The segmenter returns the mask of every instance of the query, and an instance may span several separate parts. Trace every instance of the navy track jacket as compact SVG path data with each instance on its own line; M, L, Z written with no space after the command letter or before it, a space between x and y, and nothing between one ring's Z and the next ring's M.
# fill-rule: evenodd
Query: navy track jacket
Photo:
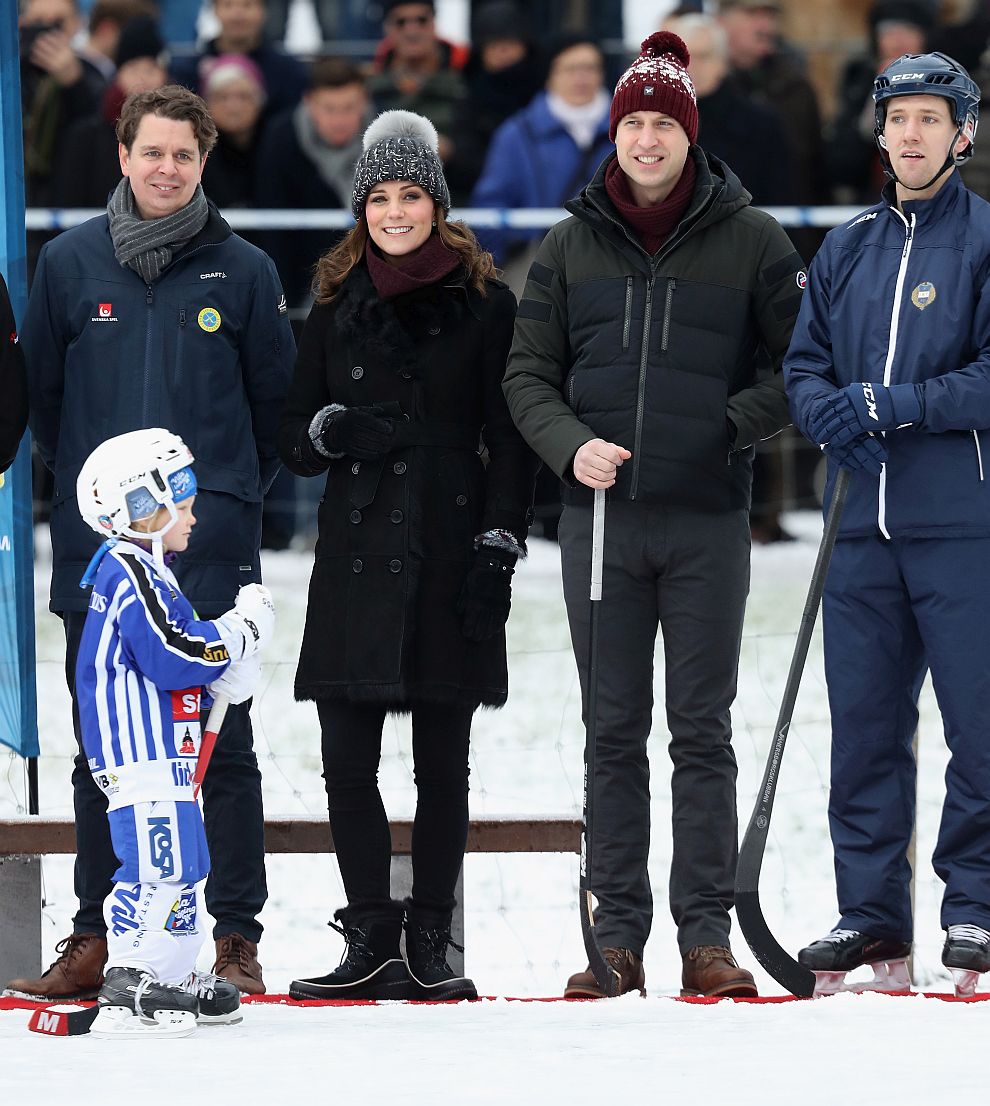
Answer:
M179 582L199 611L218 614L232 606L239 586L261 579L258 561L262 499L279 469L275 438L278 416L292 373L295 349L279 278L268 255L236 236L211 203L209 220L151 286L116 260L105 214L72 228L48 243L41 252L21 335L28 368L31 428L43 461L55 473L51 523L53 551L52 610L85 610L88 599L78 583L99 539L81 519L75 501L75 480L86 457L106 438L144 427L162 426L181 436L196 457L199 523L183 560Z
M805 433L818 400L851 383L919 384L925 413L917 424L885 434L889 457L881 477L854 471L839 535L844 536L935 537L990 536L990 205L967 189L954 171L932 199L904 203L903 214L893 205L893 184L884 189L884 202L828 234L809 271L808 284L783 370L794 423ZM837 467L830 461L826 497L828 503Z

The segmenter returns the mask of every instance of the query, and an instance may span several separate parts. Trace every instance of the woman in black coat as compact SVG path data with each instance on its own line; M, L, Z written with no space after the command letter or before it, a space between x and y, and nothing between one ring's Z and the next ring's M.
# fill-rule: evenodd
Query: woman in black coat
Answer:
M431 123L407 111L386 112L368 128L355 174L353 209L358 224L317 266L316 300L301 337L295 374L280 425L280 452L287 467L301 475L327 474L295 694L317 702L330 821L348 904L335 915L348 946L342 965L324 977L293 981L293 997L475 998L473 982L454 976L446 961L455 886L463 858L468 822L468 749L472 715L479 706L500 707L508 697L505 640L513 566L524 548L537 461L512 424L501 390L516 304L468 228L445 221L450 203ZM411 712L417 801L412 847L413 893L403 904L391 900L389 880L391 840L377 780L383 722L388 713ZM398 951L403 919L406 931L406 963Z

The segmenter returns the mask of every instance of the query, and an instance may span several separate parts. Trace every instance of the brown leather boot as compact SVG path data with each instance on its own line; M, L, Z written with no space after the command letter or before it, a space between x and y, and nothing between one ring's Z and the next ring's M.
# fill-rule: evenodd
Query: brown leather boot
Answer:
M737 964L729 948L725 946L705 946L692 947L683 957L682 983L681 996L692 996L756 997L758 992L752 974Z
M266 994L266 988L262 978L262 969L257 958L257 943L248 940L238 933L233 933L216 939L216 960L211 971L237 987L244 994Z
M56 944L56 952L60 954L40 978L32 979L21 978L12 980L7 984L4 993L14 992L32 999L51 1001L95 999L104 981L103 969L108 957L106 937L94 934L73 934Z
M625 994L637 989L645 997L645 973L641 959L626 948L604 948L601 953L607 964L619 973L620 979L619 994ZM590 966L585 971L574 974L568 980L564 993L564 998L605 998Z

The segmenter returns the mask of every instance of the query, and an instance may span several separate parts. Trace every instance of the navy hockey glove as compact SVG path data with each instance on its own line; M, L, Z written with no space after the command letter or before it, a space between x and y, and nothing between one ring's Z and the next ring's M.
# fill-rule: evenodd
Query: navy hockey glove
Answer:
M482 545L477 551L474 562L466 577L457 602L457 611L461 618L462 633L468 640L481 642L501 632L509 616L511 596L511 580L517 556L505 550Z
M380 408L372 406L345 407L338 405L332 405L321 410L310 425L310 436L316 449L326 457L338 458L346 455L361 460L375 460L385 455L393 448L394 420L382 417Z
M841 445L863 432L885 431L919 422L924 413L920 387L912 384L900 384L887 387L880 384L861 382L846 386L827 399L809 422L809 432L818 444L829 442Z
M854 471L864 471L878 476L888 457L888 450L882 439L870 434L865 434L839 445L832 442L826 445L824 451L827 457L841 467Z

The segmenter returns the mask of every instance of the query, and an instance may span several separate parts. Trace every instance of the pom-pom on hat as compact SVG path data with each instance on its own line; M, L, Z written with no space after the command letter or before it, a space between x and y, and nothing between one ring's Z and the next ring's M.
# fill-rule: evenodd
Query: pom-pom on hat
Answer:
M356 220L363 214L367 198L371 190L382 182L407 180L420 186L448 213L451 205L450 195L439 157L439 137L433 123L423 116L404 110L391 110L382 113L369 125L363 137L363 153L355 168L352 211Z
M622 75L616 85L610 112L609 136L614 141L618 124L623 117L635 111L656 111L672 116L681 124L692 144L696 142L698 130L698 115L695 89L687 70L690 59L688 48L680 37L671 32L661 31L653 34L643 41L640 55Z

